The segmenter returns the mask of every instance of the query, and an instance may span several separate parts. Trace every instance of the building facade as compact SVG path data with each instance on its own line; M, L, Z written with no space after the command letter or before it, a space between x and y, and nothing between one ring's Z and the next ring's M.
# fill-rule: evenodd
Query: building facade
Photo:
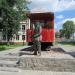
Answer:
M20 28L17 34L14 34L12 39L9 41L16 44L20 44L26 42L26 36L27 38L26 31L26 30L30 28L30 19L27 19L27 20L20 22ZM1 33L3 32L0 32L0 42L3 43L7 42L6 35L5 36Z

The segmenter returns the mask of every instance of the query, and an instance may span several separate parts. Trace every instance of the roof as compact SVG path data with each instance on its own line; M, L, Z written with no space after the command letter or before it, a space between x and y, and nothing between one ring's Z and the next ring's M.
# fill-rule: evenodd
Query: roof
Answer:
M50 12L47 12L43 13L29 13L27 16L32 20L53 20L54 18L54 13Z

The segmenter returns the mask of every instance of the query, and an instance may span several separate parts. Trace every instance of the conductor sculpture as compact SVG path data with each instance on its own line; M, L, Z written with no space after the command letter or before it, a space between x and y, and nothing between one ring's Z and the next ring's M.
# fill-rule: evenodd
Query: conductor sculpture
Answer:
M40 35L41 30L41 27L39 22L36 22L34 25L34 30L33 41L34 51L34 55L39 55L40 57L41 53L41 44L40 39L41 33Z

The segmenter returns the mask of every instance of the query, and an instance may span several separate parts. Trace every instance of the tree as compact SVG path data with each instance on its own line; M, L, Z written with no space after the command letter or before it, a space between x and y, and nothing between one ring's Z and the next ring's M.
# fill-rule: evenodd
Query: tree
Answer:
M55 32L55 37L58 38L59 38L60 35L59 32Z
M75 30L73 29L75 29L75 25L73 21L66 21L63 25L63 31L66 38L69 39L70 38L73 33L74 35Z
M61 37L59 38L64 37L64 33L63 29L61 29L59 30L60 34L59 36Z
M17 34L16 33L19 29L20 21L21 21L27 18L25 14L29 11L28 10L27 4L28 4L27 0L0 0L0 29L4 30L3 31L3 34L5 34L7 38L8 43L9 41L13 36L13 34Z

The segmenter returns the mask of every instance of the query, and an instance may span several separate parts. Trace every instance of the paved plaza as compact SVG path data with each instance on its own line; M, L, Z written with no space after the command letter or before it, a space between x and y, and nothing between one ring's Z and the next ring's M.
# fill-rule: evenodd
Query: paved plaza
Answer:
M75 53L74 49L75 50L74 46L68 46L60 45L59 43L59 45L52 47L50 51L42 51L42 55L40 56L35 56L33 55L33 51L28 51L25 49L31 46L29 46L19 47L14 49L3 51L0 52L0 75L7 75L5 74L12 75L25 75L23 74L28 75L36 75L34 74L39 75L75 75L75 65L74 67L75 63L75 55L74 51ZM21 66L24 66L22 70L22 67L17 67L17 66L16 64L19 59L21 59L23 62L22 61L23 65ZM20 56L19 55L20 51L22 53L24 54ZM48 60L49 58L49 62ZM30 68L31 66L31 70Z

